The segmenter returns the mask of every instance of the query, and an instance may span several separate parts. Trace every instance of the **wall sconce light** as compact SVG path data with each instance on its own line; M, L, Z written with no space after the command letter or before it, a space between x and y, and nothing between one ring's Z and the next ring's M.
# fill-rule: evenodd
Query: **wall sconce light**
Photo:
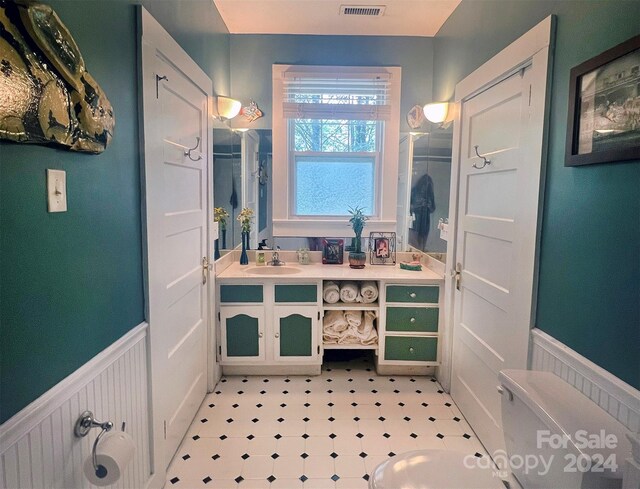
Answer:
M447 120L447 116L449 111L449 102L440 102L438 103L431 103L427 104L423 107L423 111L426 119L433 123L439 124L443 123Z
M240 101L224 96L216 96L216 103L217 115L213 116L223 121L229 120L237 116L240 112L242 105Z

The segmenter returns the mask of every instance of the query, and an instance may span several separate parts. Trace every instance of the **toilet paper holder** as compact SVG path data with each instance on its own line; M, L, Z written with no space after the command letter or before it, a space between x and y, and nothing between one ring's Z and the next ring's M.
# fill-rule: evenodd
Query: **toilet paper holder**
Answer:
M111 421L101 422L97 421L91 411L85 411L80 416L75 423L74 432L76 437L81 438L86 436L92 428L101 428L101 431L96 438L93 444L92 451L92 461L94 470L98 473L101 469L97 463L97 454L96 452L98 444L102 436L113 428L113 424ZM123 424L123 431L124 429L124 422Z

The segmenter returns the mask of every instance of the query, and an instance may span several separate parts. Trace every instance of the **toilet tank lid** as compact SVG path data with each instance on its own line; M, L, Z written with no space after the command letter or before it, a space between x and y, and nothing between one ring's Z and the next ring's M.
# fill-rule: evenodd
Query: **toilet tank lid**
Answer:
M577 450L591 457L599 453L606 458L614 453L616 462L620 466L617 472L619 478L626 459L631 455L631 445L626 436L628 432L623 425L592 400L551 372L523 370L502 370L498 376L501 384L527 405L552 432L564 433ZM585 446L584 436L602 435L602 429L605 435L615 435L617 443L612 449L605 446ZM576 434L583 434L583 439L579 440Z

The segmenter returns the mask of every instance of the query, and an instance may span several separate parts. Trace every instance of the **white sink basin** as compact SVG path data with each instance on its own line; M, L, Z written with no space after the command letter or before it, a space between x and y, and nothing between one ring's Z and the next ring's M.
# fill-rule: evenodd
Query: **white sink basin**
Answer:
M285 266L255 266L245 270L247 273L259 275L287 275L300 273L301 269L297 268Z

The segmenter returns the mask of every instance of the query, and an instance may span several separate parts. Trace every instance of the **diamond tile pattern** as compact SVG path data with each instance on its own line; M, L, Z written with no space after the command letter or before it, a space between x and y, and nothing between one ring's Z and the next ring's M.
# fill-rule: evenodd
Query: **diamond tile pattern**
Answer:
M321 376L225 377L205 399L167 472L166 488L293 488L308 487L366 489L371 472L387 458L410 450L423 449L450 449L484 457L486 453L451 398L434 379L429 377L377 376L369 360L363 358L344 362L325 363Z

